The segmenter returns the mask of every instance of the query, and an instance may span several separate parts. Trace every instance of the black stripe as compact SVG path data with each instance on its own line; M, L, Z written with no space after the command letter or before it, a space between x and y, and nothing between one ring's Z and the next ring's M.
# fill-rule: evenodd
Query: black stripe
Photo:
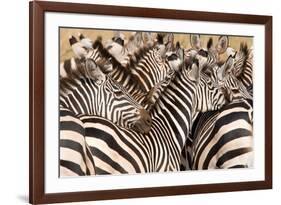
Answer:
M70 116L71 117L76 118L74 113L70 110L66 109L60 109L60 117Z
M80 153L81 157L82 157L85 164L86 166L86 161L85 154L83 148L83 146L79 143L71 140L65 139L60 139L60 147L69 148L69 149L74 150L79 153Z
M235 165L230 167L227 169L238 168L247 168L249 166L245 165Z
M85 174L82 170L80 166L77 164L73 162L64 160L60 160L60 166L65 167L75 173L79 175L80 176L84 176Z
M60 124L60 131L66 130L69 131L73 131L78 133L83 136L84 136L85 132L84 128L80 125L73 121L61 121Z
M95 171L96 169L96 174L99 175L107 175L112 174L98 167L96 167Z
M118 127L116 125L109 121L103 118L96 117L92 118L86 118L81 120L85 123L87 122L92 123L98 123L106 126L109 127L114 130L115 133L121 141L125 144L137 155L141 162L143 167L144 167L145 171L148 171L148 169L147 165L144 160L144 156L147 160L148 159L150 158L149 152L148 154L146 149L142 152L146 155L145 156L142 155L136 147L129 142L128 141L120 132L121 129L122 131L126 133L124 134L137 145L139 145L139 148L143 149L144 147L144 146L139 144L141 143L137 140L135 139L144 139L144 137L139 134L135 135L134 133L129 130Z
M243 137L247 136L251 136L252 133L248 130L242 129L243 128L239 128L230 131L221 136L217 143L212 147L208 154L206 159L205 160L203 165L203 169L208 169L208 166L211 160L219 151L224 145L233 140ZM213 132L211 136L215 136L215 132L214 134Z
M252 148L247 147L245 148L241 148L233 150L230 151L226 153L222 156L221 156L217 162L217 167L221 167L225 162L236 157L252 151Z
M140 172L139 166L138 165L134 158L124 149L123 149L111 135L103 131L96 128L90 127L92 128L88 127L90 128L86 128L86 136L95 137L99 139L104 141L109 147L117 152L123 157L129 161L134 168L135 168L136 172ZM129 144L128 141L127 144Z
M122 174L127 173L129 173L124 169L123 168L123 167L118 164L118 162L113 161L110 157L99 149L94 147L90 147L90 149L93 155L98 158L102 161L103 161L108 164L116 170L122 173Z
M88 158L90 161L94 169L94 172L96 168L95 165L92 154L88 147L86 145L86 154L88 157Z

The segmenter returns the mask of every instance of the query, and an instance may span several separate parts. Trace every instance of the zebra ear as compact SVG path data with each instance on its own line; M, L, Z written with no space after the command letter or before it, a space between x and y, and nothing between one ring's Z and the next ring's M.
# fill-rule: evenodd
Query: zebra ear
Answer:
M179 42L177 40L176 47L176 53L179 57L180 60L182 64L183 67L185 63L184 60L185 60L184 57L184 51L181 47Z
M106 76L102 71L98 65L91 59L86 59L86 71L91 79L95 81L98 84L100 84L105 81L106 77Z
M174 34L172 33L170 33L166 35L166 43L165 41L166 50L167 52L175 50L174 49Z
M249 52L248 47L246 43L241 43L240 45L240 49L238 55L238 60L236 60L242 63L240 63L235 66L233 72L234 70L234 74L237 78L238 77L242 74L247 62L247 60L249 57Z
M225 63L220 67L219 68L217 73L218 77L219 80L223 80L228 72L233 68L234 60L235 59L231 56L229 56Z
M196 50L199 50L201 48L201 44L200 35L198 34L191 34L190 37L190 43L192 48Z
M200 74L199 76L200 70L198 65L195 64L197 63L193 63L191 66L191 70L189 72L189 76L190 80L195 81L193 82L198 82L199 80Z
M220 36L218 40L218 42L216 46L216 49L219 54L223 54L227 49L229 44L229 41L228 36Z
M137 45L141 45L143 42L142 32L136 32L135 36L134 34L134 39Z
M213 49L213 38L209 38L209 39L207 43L207 49L209 50Z
M205 57L201 55L198 54L198 56L197 54L195 58L198 60L198 66L200 70L207 64L207 57Z
M145 44L145 45L150 46L152 46L154 43L154 41L152 33L148 32L143 32L143 40Z

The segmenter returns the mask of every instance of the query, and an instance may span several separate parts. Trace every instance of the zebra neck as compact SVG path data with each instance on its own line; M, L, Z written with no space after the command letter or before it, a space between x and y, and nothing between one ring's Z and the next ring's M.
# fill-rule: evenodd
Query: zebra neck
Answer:
M178 75L167 87L166 89L159 98L155 105L151 111L152 119L157 123L164 125L168 128L167 132L171 134L168 136L172 136L178 147L181 151L186 141L186 140L190 140L189 135L190 128L192 116L192 102L195 91L194 90L194 85L191 81L187 79L182 75ZM152 129L154 128L152 125Z

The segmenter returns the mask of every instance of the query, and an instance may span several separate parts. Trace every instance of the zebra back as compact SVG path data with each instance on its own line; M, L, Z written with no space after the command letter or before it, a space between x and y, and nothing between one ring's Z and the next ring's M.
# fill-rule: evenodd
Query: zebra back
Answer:
M253 147L252 124L252 107L246 100L240 100L231 103L225 106L220 110L213 113L203 113L195 130L193 143L191 149L192 169L204 169L227 168L233 168L252 167L253 161Z
M91 152L88 145L85 140L85 131L83 122L71 111L62 107L60 110L60 139L59 143L60 147L60 176L74 176L92 175L96 174L95 170L95 166L92 153Z

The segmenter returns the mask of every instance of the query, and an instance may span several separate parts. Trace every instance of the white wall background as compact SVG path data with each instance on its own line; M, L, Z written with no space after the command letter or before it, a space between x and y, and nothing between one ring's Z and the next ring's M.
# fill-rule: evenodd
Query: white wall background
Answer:
M0 204L27 204L28 188L28 89L28 50L28 0L15 0L2 2L0 16L1 29L0 36L0 90L1 96L0 100L1 118L0 150L1 154L0 185L1 192ZM212 194L187 195L181 196L132 199L108 201L77 203L72 204L94 204L98 205L117 204L123 205L130 204L199 204L226 204L230 205L239 203L243 204L265 202L269 203L274 201L280 199L281 183L281 169L279 157L281 154L280 144L281 140L280 136L281 132L278 132L278 117L281 113L281 109L277 107L280 101L279 87L281 86L279 78L281 74L281 67L280 52L281 42L280 38L281 32L281 8L276 0L236 0L232 1L226 0L218 0L214 1L206 0L136 0L132 1L126 0L72 0L78 2L82 2L113 5L166 8L192 10L196 10L256 14L273 15L273 40L274 44L273 49L273 61L274 115L273 131L274 139L274 186L273 190L239 192Z

